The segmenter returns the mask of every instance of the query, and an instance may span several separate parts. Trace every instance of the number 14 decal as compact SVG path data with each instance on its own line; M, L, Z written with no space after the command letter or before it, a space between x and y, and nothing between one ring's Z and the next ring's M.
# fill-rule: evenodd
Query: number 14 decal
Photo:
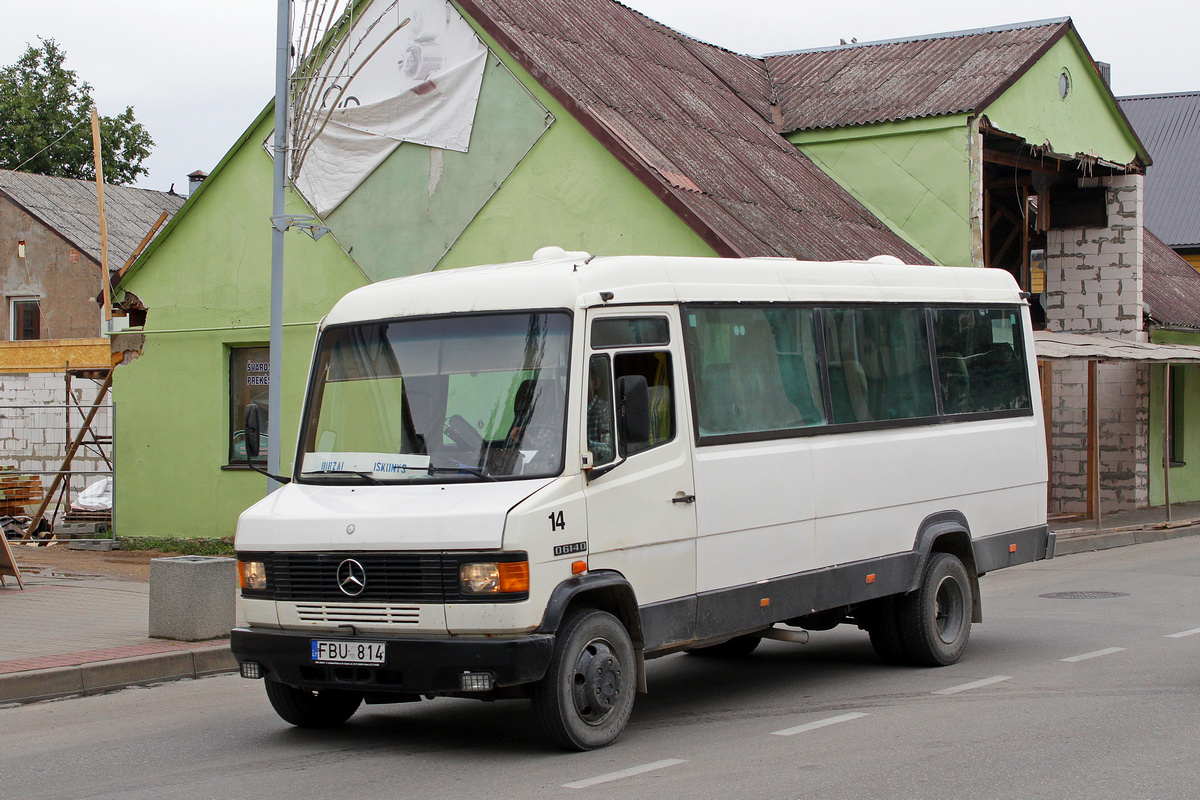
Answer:
M565 529L564 512L560 510L556 512L552 512L548 515L550 522L552 531L556 531L561 529Z

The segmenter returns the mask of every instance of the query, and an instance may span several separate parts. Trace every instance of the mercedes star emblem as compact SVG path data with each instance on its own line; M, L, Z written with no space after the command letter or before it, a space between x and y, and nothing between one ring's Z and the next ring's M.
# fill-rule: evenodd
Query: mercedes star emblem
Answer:
M341 592L348 596L354 597L359 595L364 591L366 584L366 575L364 567L357 561L353 559L346 559L339 564L336 575L337 585Z

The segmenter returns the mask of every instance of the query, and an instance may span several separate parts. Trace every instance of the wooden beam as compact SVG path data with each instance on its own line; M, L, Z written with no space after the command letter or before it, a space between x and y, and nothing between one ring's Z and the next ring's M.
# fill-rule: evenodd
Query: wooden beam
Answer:
M1004 153L992 150L985 149L983 155L984 162L997 164L1035 172L1058 174L1062 172L1061 166L1065 163L1062 159L1051 156L1043 160L1015 154ZM1047 162L1052 165L1048 167Z
M1089 359L1088 364L1087 402L1087 465L1086 504L1088 518L1096 520L1096 528L1100 527L1101 518L1099 477L1100 473L1099 459L1097 361Z
M110 292L110 285L111 277L108 267L108 256L103 173L98 112L94 105L91 114L91 122L98 203L102 280L102 292L105 321L111 321L112 315Z
M62 372L69 368L106 370L113 366L112 340L105 338L96 339L58 340L49 339L0 342L0 373L31 373Z
M169 217L168 212L163 211L157 220L130 256L126 262L113 277L112 284L114 285L120 281L157 232Z

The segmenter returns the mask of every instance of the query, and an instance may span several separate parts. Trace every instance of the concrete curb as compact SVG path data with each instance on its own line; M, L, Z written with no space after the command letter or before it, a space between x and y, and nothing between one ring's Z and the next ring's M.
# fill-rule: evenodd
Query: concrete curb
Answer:
M1192 524L1181 526L1173 526L1159 525L1154 527L1138 528L1072 534L1065 532L1059 533L1054 552L1056 557L1075 553L1090 552L1138 544L1162 541L1185 537L1200 535L1200 525Z
M83 696L113 691L131 686L194 678L237 671L238 665L226 641L214 646L70 666L0 675L0 703L26 703L72 696Z

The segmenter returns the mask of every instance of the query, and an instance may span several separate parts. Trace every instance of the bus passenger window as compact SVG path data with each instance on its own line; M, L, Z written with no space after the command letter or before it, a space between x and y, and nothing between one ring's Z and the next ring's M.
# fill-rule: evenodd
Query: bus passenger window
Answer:
M935 416L936 410L924 311L918 308L881 306L877 307L827 309L825 331L835 423L912 419Z
M676 424L674 406L671 358L667 351L654 352L619 353L614 356L614 380L627 375L640 375L646 378L648 388L650 408L650 434L648 440L624 442L626 457L674 439Z
M948 414L1030 409L1031 401L1024 359L1024 346L1018 312L1011 309L950 308L933 310L934 336L943 409Z
M688 307L685 331L688 361L694 379L699 435L754 434L826 425L812 308L752 308Z

